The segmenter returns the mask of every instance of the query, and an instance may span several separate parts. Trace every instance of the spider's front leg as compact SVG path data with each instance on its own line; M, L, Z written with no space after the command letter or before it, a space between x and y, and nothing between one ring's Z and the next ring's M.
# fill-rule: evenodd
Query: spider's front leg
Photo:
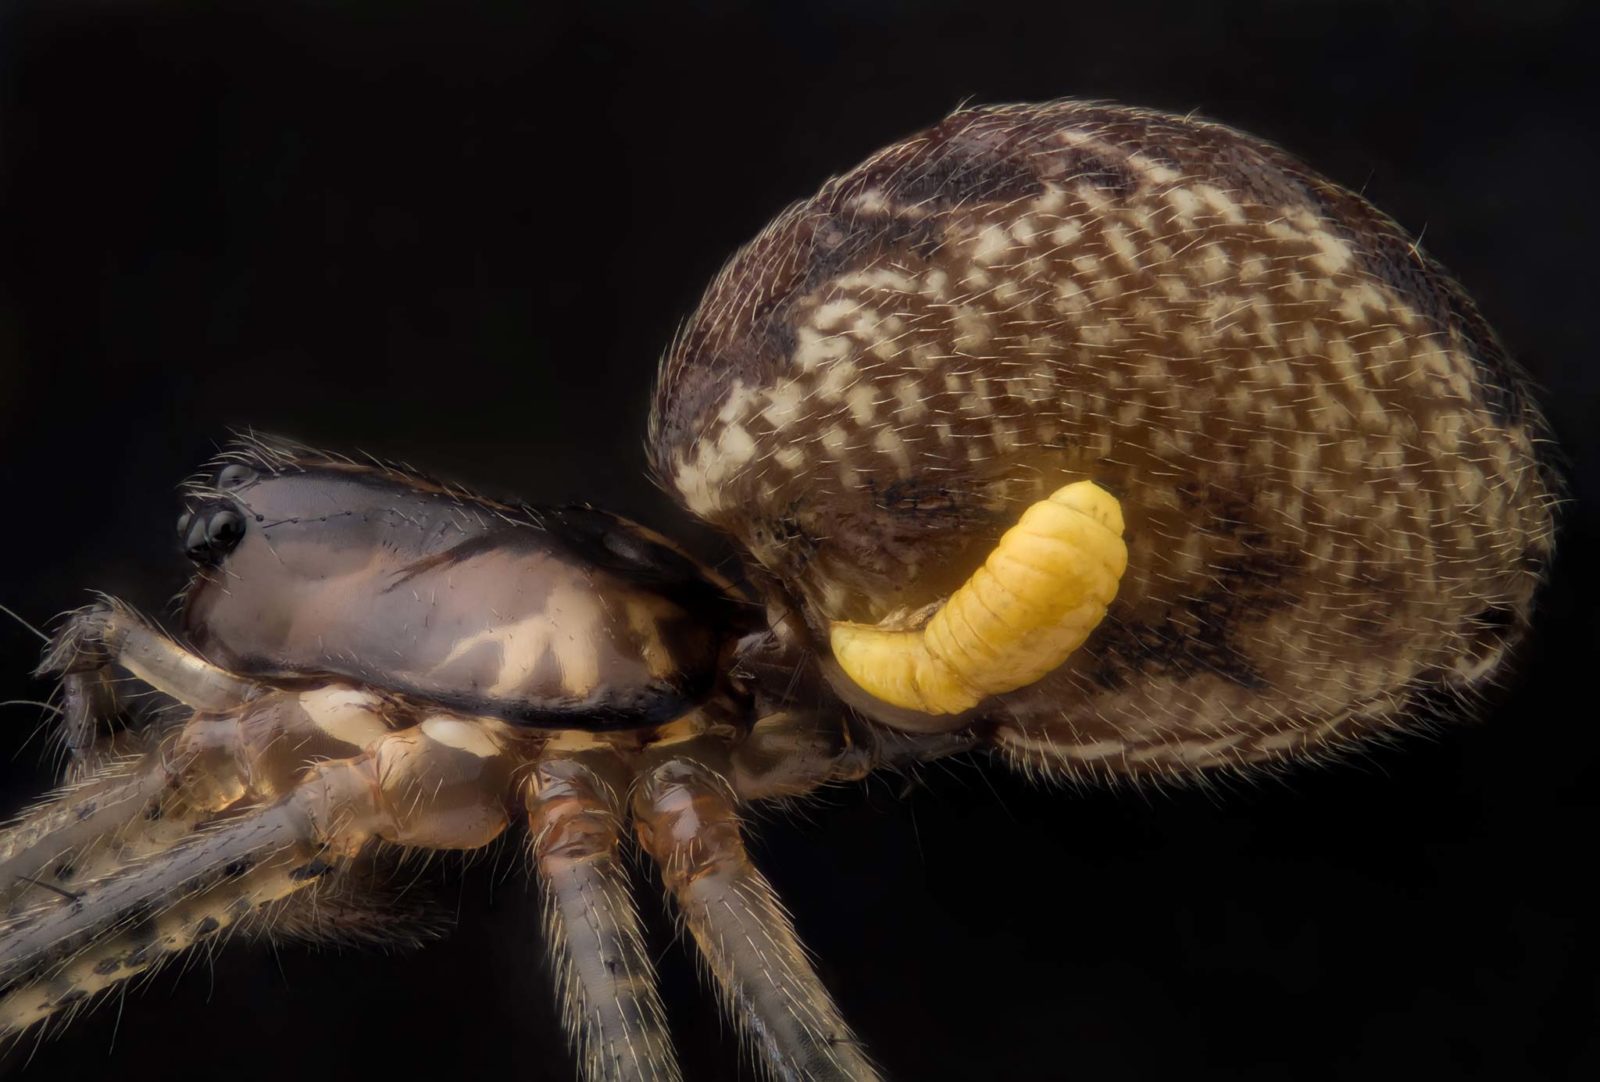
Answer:
M509 823L513 774L527 761L523 744L501 723L434 713L410 728L384 733L358 755L313 765L283 798L267 807L218 820L185 840L89 885L69 903L41 907L14 921L0 933L0 981L7 989L0 1003L0 1032L15 1032L74 1006L222 931L259 918L264 907L330 881L375 840L428 849L478 849L496 839Z
M126 669L143 683L193 709L184 723L136 733L137 745L29 809L0 835L0 900L31 904L46 890L70 896L79 883L91 881L174 844L208 818L243 802L274 799L289 789L311 760L353 755L390 728L382 701L371 693L339 684L297 691L275 690L228 673L190 652L120 603L107 602L75 613L48 649L42 670L98 680L115 665Z
M84 859L120 835L133 856L141 846L132 836L143 834L147 843L165 844L194 825L176 821L167 798L186 760L172 751L163 731L137 732L120 741L100 737L124 704L113 670L123 668L139 682L203 714L237 716L266 689L214 666L181 646L121 602L107 598L71 614L46 649L38 674L60 676L63 690L63 735L71 756L69 784L19 816L0 833L0 900L26 894L57 861L73 872L87 872Z
M742 839L735 792L723 773L707 765L724 757L718 745L705 741L671 750L642 776L635 791L634 808L640 842L656 863L723 997L725 1006L774 1076L786 1080L871 1080L879 1077L813 969L789 919L768 882L752 864Z

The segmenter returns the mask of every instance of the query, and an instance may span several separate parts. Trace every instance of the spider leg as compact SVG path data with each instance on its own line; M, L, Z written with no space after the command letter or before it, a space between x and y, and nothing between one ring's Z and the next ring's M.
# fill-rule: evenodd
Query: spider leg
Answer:
M641 844L661 868L663 879L721 992L728 1013L752 1041L760 1058L773 1077L785 1080L871 1080L879 1076L814 971L772 887L750 861L741 837L735 794L723 776L681 750L642 775L633 802Z
M408 881L394 877L402 854L382 852L366 853L338 865L335 872L322 877L316 889L292 893L264 909L257 918L240 927L240 933L275 943L292 942L316 945L380 946L391 949L415 947L442 936L451 924L448 913L437 906L427 893L407 889Z
M616 790L601 775L620 773L621 763L582 753L546 758L536 765L528 783L529 843L544 901L546 935L567 1031L574 1042L585 1082L615 1082L681 1079L655 982L654 968L645 947L625 868L620 857L623 827Z
M318 763L285 796L270 806L223 818L158 853L87 886L69 902L41 907L20 917L0 932L0 983L9 987L0 1003L0 1032L16 1032L157 964L201 940L256 915L262 907L312 886L376 839L423 849L473 849L490 843L508 825L512 775L526 761L521 747L501 722L436 714L409 728L385 733L358 756Z
M170 846L204 821L239 804L269 800L287 792L312 761L349 756L390 730L383 703L371 693L337 684L298 692L272 690L223 715L195 714L173 734L162 734L142 757L123 759L51 795L0 835L0 900L37 901L41 891L55 891L93 880Z
M43 890L57 889L49 883L63 869L50 867L58 862L69 863L76 857L107 841L132 824L144 822L144 812L156 802L168 785L165 773L137 760L127 760L102 768L98 773L50 794L43 801L24 811L0 836L0 900L8 901L29 893L44 883Z
M10 985L0 1004L0 1032L16 1032L140 972L251 914L256 908L311 884L324 866L319 855L351 832L323 827L331 809L363 798L362 792L337 792L357 780L351 771L332 770L295 796L251 815L225 823L86 889L70 904L47 908L15 921L0 940L0 980ZM314 806L326 804L320 824Z

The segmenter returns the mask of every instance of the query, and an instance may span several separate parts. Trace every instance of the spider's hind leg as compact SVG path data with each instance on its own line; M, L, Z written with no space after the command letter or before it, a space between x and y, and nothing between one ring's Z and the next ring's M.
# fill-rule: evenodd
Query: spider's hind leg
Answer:
M773 1077L786 1080L874 1080L879 1076L814 971L788 917L768 882L750 861L741 837L735 794L723 776L683 750L648 770L635 792L634 808L641 844L661 868L664 883L675 898L686 925L723 996L726 1007Z

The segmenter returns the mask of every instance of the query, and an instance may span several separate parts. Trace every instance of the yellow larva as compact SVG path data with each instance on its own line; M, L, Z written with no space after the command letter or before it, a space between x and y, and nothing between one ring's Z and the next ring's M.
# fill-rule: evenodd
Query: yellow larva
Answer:
M1119 501L1090 481L1079 481L1030 506L980 567L920 629L904 630L846 622L832 623L829 636L835 659L846 674L870 695L895 706L937 715L961 714L988 697L1032 684L1061 664L1089 635L1104 617L1128 562Z

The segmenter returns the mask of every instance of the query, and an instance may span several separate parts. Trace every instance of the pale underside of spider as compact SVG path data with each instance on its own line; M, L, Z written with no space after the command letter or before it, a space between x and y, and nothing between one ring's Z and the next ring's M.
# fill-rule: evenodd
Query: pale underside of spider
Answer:
M962 113L881 153L786 212L728 264L667 356L652 413L650 456L664 485L743 548L755 600L640 526L588 509L540 511L484 499L397 469L259 441L241 443L191 487L180 534L199 570L177 639L112 600L74 614L57 635L42 670L59 676L74 780L0 834L0 891L12 914L0 940L0 1025L14 1032L59 1015L225 929L251 925L359 936L379 910L365 873L381 850L477 850L523 821L567 1026L588 1079L677 1077L625 867L633 845L653 862L729 1013L764 1067L779 1078L875 1078L741 840L739 808L976 748L1036 777L1178 779L1319 758L1472 694L1503 671L1549 557L1555 482L1539 451L1543 423L1473 303L1388 219L1268 145L1214 124L1118 107L1067 102ZM118 669L176 704L157 721L109 732L127 697Z

